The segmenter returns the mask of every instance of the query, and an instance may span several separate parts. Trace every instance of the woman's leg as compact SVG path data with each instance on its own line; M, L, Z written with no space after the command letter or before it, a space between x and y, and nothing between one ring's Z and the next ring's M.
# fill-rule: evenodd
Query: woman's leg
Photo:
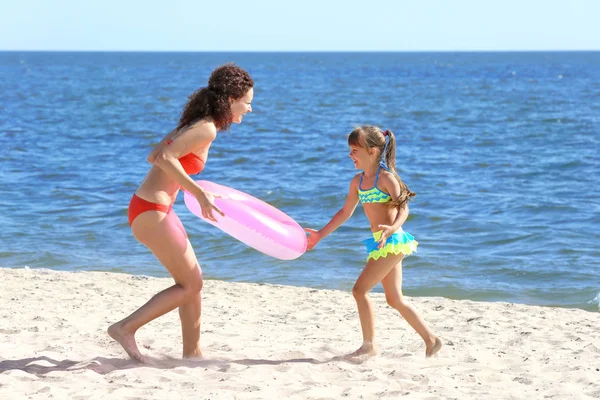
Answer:
M147 211L136 217L132 224L131 228L134 235L139 242L147 246L171 274L176 284L152 297L149 301L129 316L108 328L109 335L119 342L130 356L135 359L141 361L142 357L135 342L134 335L139 328L147 323L188 302L198 295L202 287L202 274L191 246L185 235L166 214L156 211Z
M199 292L185 303L179 306L179 314L181 323L183 344L183 358L198 357L202 357L200 346L201 307L201 292ZM182 223L174 211L171 211L167 217L171 219L172 223L177 226L187 239L187 233ZM188 247L192 247L188 239Z

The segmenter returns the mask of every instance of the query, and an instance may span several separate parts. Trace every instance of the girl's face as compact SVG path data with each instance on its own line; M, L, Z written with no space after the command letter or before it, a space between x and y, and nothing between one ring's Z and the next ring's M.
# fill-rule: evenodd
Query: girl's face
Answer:
M350 150L349 156L354 164L356 169L364 170L366 168L370 167L374 162L374 155L375 149L365 149L367 148L351 145L349 146Z
M231 104L232 120L233 123L242 123L243 115L247 113L252 111L251 103L253 99L253 88L250 88L242 98L235 100L231 100Z

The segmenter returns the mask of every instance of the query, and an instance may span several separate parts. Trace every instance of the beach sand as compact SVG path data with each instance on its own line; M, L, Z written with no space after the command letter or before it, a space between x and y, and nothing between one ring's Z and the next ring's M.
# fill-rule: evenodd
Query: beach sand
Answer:
M485 302L459 301L440 298L409 298L443 341L444 346L438 355L426 360L424 343L396 311L386 305L383 294L372 293L376 311L376 329L380 355L370 359L349 361L341 358L361 345L360 327L354 301L350 292L259 284L236 283L207 280L203 290L202 344L205 360L180 360L181 348L180 328L177 311L172 312L152 322L137 333L140 350L152 359L152 365L142 365L129 360L119 345L106 335L106 328L141 305L156 293L172 284L171 279L98 272L67 272L44 270L0 268L0 342L0 399L396 399L402 397L413 399L600 399L600 314L580 310Z

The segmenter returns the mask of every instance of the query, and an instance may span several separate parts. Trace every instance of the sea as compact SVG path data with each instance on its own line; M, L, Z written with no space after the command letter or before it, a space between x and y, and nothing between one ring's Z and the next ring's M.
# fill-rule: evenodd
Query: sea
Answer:
M403 261L403 290L406 295L577 308L599 312L600 292L600 52L462 52L314 53L24 52L0 52L0 267L84 271L104 271L162 277L169 275L149 250L134 240L127 222L128 201L148 171L147 154L176 124L189 95L205 84L213 68L231 61L248 70L255 82L253 110L240 124L218 134L204 171L193 179L208 180L246 192L285 212L302 226L319 229L342 207L355 169L348 156L347 135L357 126L368 124L392 130L396 136L398 173L416 195L410 206L411 214L403 228L419 241L418 252ZM279 260L258 252L190 213L180 193L174 209L184 223L206 279L323 288L350 291L366 260L362 241L371 235L360 204L352 218L313 249L292 261Z

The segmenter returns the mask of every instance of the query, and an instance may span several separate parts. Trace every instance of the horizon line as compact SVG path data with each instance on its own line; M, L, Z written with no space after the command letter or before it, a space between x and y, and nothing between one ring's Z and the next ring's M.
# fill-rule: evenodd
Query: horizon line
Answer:
M90 53L193 53L523 53L527 52L532 53L573 52L600 52L600 48L598 49L518 49L470 50L370 50L132 50L84 49L0 49L0 52L35 52Z

